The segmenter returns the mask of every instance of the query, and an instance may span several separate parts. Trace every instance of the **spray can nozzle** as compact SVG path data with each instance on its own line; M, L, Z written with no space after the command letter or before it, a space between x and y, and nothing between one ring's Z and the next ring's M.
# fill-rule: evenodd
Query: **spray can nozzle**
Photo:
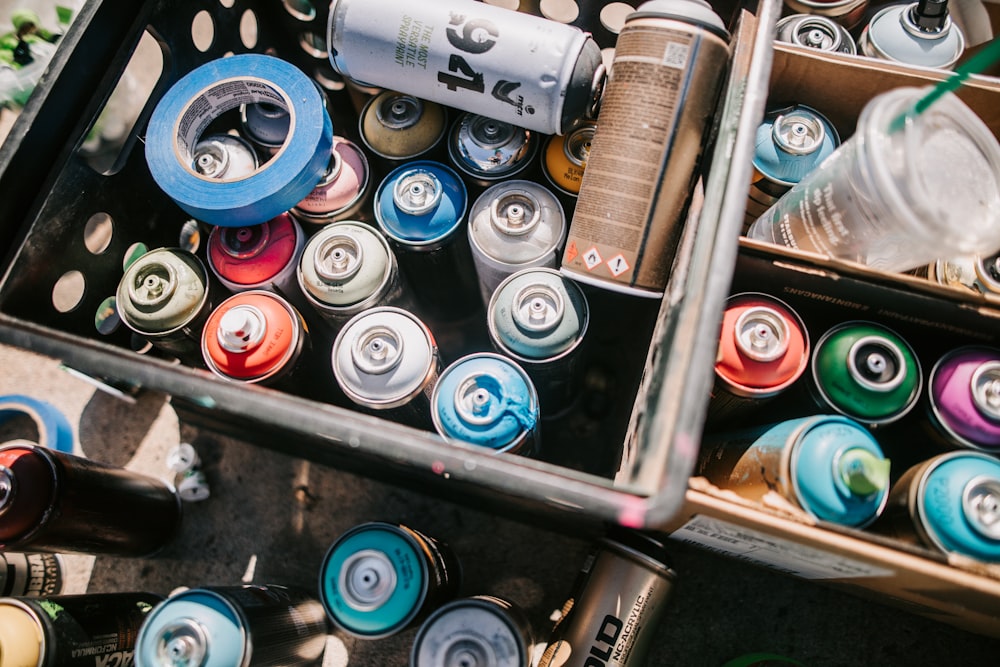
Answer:
M839 459L838 466L841 480L853 495L866 496L883 490L888 486L890 465L889 460L877 456L868 450L859 448L852 448L845 451Z
M949 15L948 8L948 0L918 0L911 8L910 13L912 22L923 31L934 32L942 30L945 26L948 20Z

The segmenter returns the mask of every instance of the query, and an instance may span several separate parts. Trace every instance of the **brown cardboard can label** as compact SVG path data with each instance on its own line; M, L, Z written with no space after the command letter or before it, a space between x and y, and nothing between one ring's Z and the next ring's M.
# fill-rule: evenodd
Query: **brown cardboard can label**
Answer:
M633 27L621 33L600 115L563 259L563 266L573 272L600 280L610 280L655 291L656 286L643 285L641 264L663 262L664 249L650 245L654 209L662 188L671 186L662 182L680 107L690 80L691 61L700 40L697 31Z

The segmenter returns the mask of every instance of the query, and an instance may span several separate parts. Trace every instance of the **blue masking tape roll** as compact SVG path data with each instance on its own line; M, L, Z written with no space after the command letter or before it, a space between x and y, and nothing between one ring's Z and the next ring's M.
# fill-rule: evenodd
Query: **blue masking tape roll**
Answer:
M244 54L213 60L188 73L170 88L157 105L149 122L146 137L146 158L152 176L163 191L191 216L206 223L219 226L245 226L263 223L295 206L312 191L326 171L333 140L332 123L315 84L296 67L276 57L256 54ZM197 173L193 164L194 147L209 124L224 113L241 105L256 103L273 104L286 109L290 116L289 132L283 145L271 159L250 175L236 178L214 178Z
M22 395L6 395L0 397L0 423L21 415L26 415L34 421L38 430L38 439L37 444L48 448L67 453L73 453L74 437L73 428L63 413L50 403Z

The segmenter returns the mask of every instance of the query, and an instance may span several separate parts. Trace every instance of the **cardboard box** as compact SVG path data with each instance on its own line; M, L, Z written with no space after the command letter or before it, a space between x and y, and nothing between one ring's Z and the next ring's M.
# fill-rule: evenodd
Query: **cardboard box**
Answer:
M661 527L675 539L810 580L840 588L977 633L1000 638L1000 564L988 564L955 554L947 555L920 544L915 535L892 536L878 532L880 523L863 530L821 524L773 492L760 503L750 502L699 477L691 478L682 511ZM742 239L731 292L756 291L779 297L803 316L813 342L831 325L852 319L878 322L897 332L917 350L925 379L935 359L947 350L967 344L999 345L1000 299L959 287L944 286L915 275L882 273L857 264ZM871 97L892 87L933 85L949 74L775 43L769 104L801 103L826 114L845 140L852 134L858 113ZM927 405L921 404L900 421L909 425L873 431L893 465L892 480L927 456L944 450L911 446ZM1000 137L1000 79L975 76L957 93Z

